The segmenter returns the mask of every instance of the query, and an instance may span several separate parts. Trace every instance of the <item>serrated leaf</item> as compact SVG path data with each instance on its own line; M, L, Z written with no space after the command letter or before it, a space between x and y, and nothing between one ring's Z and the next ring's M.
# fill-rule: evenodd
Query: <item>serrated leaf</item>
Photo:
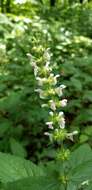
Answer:
M71 181L79 184L86 180L88 180L92 178L92 151L88 144L83 144L85 145L82 145L76 150L71 154L70 160L69 163L70 161L70 165L71 171L69 173L70 179Z
M83 144L85 145L82 145L73 152L72 152L69 163L72 169L73 168L74 168L81 164L82 164L88 161L92 160L92 151L89 145L87 144Z
M70 182L67 184L67 190L77 190L77 186L74 184Z
M11 182L16 180L26 178L24 177L35 176L39 176L44 175L44 173L41 168L40 168L31 162L16 156L11 156L10 154L0 153L0 181L5 183L7 182Z
M91 161L83 162L85 163L81 164L71 171L71 175L70 173L71 177L70 176L71 180L71 181L75 182L77 185L77 183L80 184L86 180L88 180L92 179L92 159Z
M47 190L64 190L64 186L58 182L58 180L54 178L50 177L49 178L45 176L46 177L43 176L39 177L34 177L36 178L32 177L21 180L16 181L12 183L9 183L5 185L5 190L44 190L42 189Z

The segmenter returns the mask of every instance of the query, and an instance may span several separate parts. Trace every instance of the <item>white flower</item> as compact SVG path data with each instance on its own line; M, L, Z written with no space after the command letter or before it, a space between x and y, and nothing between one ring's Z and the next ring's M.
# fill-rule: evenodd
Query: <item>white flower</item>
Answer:
M38 92L41 99L45 99L45 95L43 90L39 89L35 89L35 92Z
M40 67L36 66L34 68L34 72L35 78L37 76L39 68Z
M62 85L59 86L63 89L67 87L66 86L62 84Z
M58 116L58 123L60 128L64 129L65 127L65 122L64 113L62 112L60 112Z
M49 101L50 105L50 107L54 112L56 110L56 106L54 101L52 100Z
M51 82L51 84L56 85L57 83L57 78L61 75L56 75L55 77L53 73L51 73L48 80L52 81Z
M50 133L48 132L44 132L44 135L49 136L50 136Z
M58 123L60 127L60 128L64 129L65 127L65 119L62 117L58 122Z
M51 143L53 140L53 135L52 134L48 132L44 132L44 135L49 136Z
M49 129L54 129L53 126L53 122L46 122L46 126L47 124Z
M54 114L51 110L49 113L50 116L53 116Z
M72 142L73 140L73 136L78 134L78 131L74 131L72 132L67 134L67 138L69 138Z
M56 92L59 97L61 97L63 94L63 89L67 87L65 85L61 85L55 89Z
M58 86L55 90L57 95L60 97L63 95L62 89L59 87Z
M86 181L83 181L81 185L84 186L85 185L89 185L89 180L84 180Z
M45 49L44 55L44 59L45 57L46 61L50 61L51 57L52 56L50 52L50 48L49 47L46 51Z
M56 85L57 83L57 78L61 75L57 75L53 77L53 84Z
M60 117L64 116L64 112L60 111L59 113L59 117Z
M47 67L45 68L49 68L50 62L51 61L47 61L45 66Z
M64 99L60 101L60 105L63 107L65 107L67 104L67 99Z
M38 80L38 85L41 86L43 86L44 82L46 82L46 78L44 78L36 77L37 82Z
M42 104L41 106L42 108L47 107L49 106L46 104Z

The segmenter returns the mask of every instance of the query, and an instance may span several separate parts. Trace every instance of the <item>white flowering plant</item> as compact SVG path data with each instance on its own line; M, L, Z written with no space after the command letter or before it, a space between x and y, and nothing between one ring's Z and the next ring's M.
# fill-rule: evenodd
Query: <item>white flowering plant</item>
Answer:
M38 92L40 97L45 103L42 103L41 107L44 108L46 107L48 110L48 118L46 124L47 125L49 130L45 132L45 135L48 135L52 141L56 140L57 141L63 141L67 138L71 138L72 139L74 134L77 134L77 131L70 133L67 132L67 129L65 129L65 122L64 113L61 109L67 105L67 99L63 99L63 92L66 87L66 86L62 84L58 85L58 78L61 76L58 74L55 75L53 71L53 67L51 64L51 58L52 54L50 52L50 48L46 49L43 55L43 64L40 66L37 64L33 62L32 63L33 68L36 81L37 81L37 87L34 92Z
M58 148L57 146L56 156L55 160L49 161L44 165L42 164L36 165L31 162L19 157L8 155L10 154L0 153L0 177L1 187L0 185L1 190L59 190L92 190L92 151L89 145L87 144L82 145L73 151L70 151L67 147L66 142L65 144L65 139L69 139L73 140L73 135L77 135L77 131L70 132L66 129L64 113L63 114L62 108L67 105L67 100L63 98L63 90L66 88L65 85L58 85L58 79L59 75L55 75L53 72L53 68L50 64L50 60L51 56L48 48L43 55L44 61L41 67L39 64L32 61L32 56L31 59L32 65L37 84L35 91L37 93L39 93L39 95L42 100L42 109L48 109L48 116L46 124L48 126L47 130L43 136L48 135L52 143L57 142Z

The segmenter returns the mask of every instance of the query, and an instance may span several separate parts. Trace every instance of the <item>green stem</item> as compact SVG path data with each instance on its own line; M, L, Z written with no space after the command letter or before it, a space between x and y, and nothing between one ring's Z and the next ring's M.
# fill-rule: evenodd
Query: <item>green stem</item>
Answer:
M65 185L65 190L67 190L67 181Z

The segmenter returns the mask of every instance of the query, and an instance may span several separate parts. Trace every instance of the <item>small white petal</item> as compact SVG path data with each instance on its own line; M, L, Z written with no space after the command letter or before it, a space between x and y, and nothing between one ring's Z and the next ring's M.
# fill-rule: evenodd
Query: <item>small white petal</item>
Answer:
M65 113L61 111L60 113L59 111L59 117L61 117L61 119L64 114Z
M49 115L53 116L55 114L51 111L50 110Z
M65 107L67 104L67 99L62 99L64 100L60 101L60 105L63 107Z
M42 108L47 107L49 106L46 104L42 104L41 106Z
M48 101L50 102L50 107L54 112L56 110L56 106L54 101L52 100Z
M54 129L53 124L53 122L46 122L46 126L47 124L49 129Z
M61 88L63 89L67 87L64 85L60 85L60 89Z

